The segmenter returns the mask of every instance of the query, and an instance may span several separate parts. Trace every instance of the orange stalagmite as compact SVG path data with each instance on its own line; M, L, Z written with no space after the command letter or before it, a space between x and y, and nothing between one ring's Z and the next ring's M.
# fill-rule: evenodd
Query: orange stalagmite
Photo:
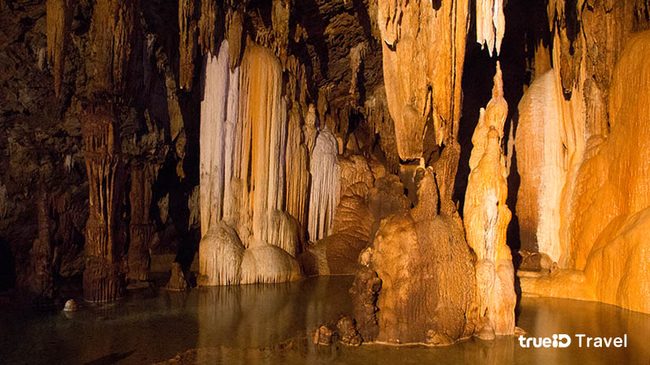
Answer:
M486 110L481 110L479 122L472 138L474 146L470 159L471 170L467 187L464 210L464 223L468 245L476 252L477 295L479 304L479 315L482 319L482 333L513 334L515 327L514 311L516 300L514 289L514 270L510 250L506 243L506 231L511 218L511 213L506 203L508 192L505 157L501 149L501 140L508 107L503 95L503 89L500 66L498 62L491 99Z

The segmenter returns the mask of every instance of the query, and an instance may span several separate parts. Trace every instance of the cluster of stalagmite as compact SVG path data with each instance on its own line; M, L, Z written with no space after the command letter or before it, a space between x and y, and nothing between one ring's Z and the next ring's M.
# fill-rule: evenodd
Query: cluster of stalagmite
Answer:
M470 159L470 173L466 193L464 209L464 222L468 244L476 254L477 259L476 266L477 294L480 317L486 319L482 324L484 332L488 328L496 334L513 334L515 327L514 309L516 302L516 296L514 290L514 270L510 249L507 245L506 231L511 218L511 213L506 203L508 192L505 158L501 146L504 125L507 115L508 106L503 96L503 86L500 66L498 61L492 93L492 98L485 109L481 109L479 121L472 138L473 147Z

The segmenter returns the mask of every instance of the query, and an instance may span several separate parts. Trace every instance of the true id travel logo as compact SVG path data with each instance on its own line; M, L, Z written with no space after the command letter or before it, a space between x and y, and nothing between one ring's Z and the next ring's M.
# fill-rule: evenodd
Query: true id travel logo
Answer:
M529 337L519 336L519 345L523 348L566 348L572 345L580 347L593 348L627 348L627 333L622 337L589 337L585 334L575 334L573 337L567 334L554 334L550 337Z

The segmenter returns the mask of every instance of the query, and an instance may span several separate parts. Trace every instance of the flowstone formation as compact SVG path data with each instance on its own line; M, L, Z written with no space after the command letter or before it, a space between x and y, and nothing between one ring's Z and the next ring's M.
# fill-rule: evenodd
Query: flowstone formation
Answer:
M503 95L502 75L499 63L497 62L492 98L485 109L481 109L479 121L472 138L473 148L469 163L471 170L467 187L464 209L464 222L468 244L477 256L476 268L477 294L479 313L481 320L481 333L489 336L490 332L501 335L514 334L515 326L514 308L516 304L516 296L514 290L514 270L510 249L506 243L506 231L511 218L511 213L506 203L508 192L505 158L501 148L501 143L508 107Z
M202 238L199 251L200 265L199 284L204 285L221 285L247 283L292 281L302 277L300 267L295 258L300 242L299 223L283 209L286 203L285 188L287 180L285 161L292 162L286 155L287 147L286 133L289 126L287 100L282 94L282 70L278 59L269 51L248 39L240 66L230 69L229 41L224 41L217 57L209 56L206 71L204 98L202 106L201 157L201 193ZM309 218L320 222L315 227L326 227L327 217L315 214ZM327 204L328 189L318 192L326 198L322 204ZM326 138L328 131L324 130L318 138ZM311 206L318 209L318 202Z
M613 74L609 96L610 131L607 136L596 136L590 139L585 154L585 158L577 172L576 184L570 206L573 210L567 225L569 229L571 266L572 270L560 270L548 276L522 276L522 290L526 293L550 296L596 300L649 314L650 310L649 301L650 291L647 285L648 270L647 263L648 244L643 232L647 230L648 193L650 187L644 176L647 169L647 142L648 96L645 91L650 82L647 63L642 60L650 53L650 32L645 31L631 38L621 55Z

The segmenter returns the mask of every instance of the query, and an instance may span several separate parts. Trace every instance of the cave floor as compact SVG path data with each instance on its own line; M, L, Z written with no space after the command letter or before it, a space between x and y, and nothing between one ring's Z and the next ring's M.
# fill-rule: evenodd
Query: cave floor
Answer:
M405 347L366 345L356 348L342 346L320 347L311 344L310 335L319 325L335 321L341 313L352 313L348 292L352 277L321 277L290 284L266 285L248 285L237 287L203 288L182 293L153 289L132 292L129 298L113 305L95 306L86 304L77 312L68 314L50 309L5 309L0 314L0 364L147 364L161 362L187 364L304 364L397 364L448 364L467 363L506 364L649 364L650 315L645 315L602 304L572 300L523 297L519 307L518 325L536 338L568 333L574 342L567 349L521 348L516 337L503 337L491 342L469 339L448 347L432 348L419 346ZM627 334L628 348L593 348L579 347L575 334L585 334L590 337L615 337Z

